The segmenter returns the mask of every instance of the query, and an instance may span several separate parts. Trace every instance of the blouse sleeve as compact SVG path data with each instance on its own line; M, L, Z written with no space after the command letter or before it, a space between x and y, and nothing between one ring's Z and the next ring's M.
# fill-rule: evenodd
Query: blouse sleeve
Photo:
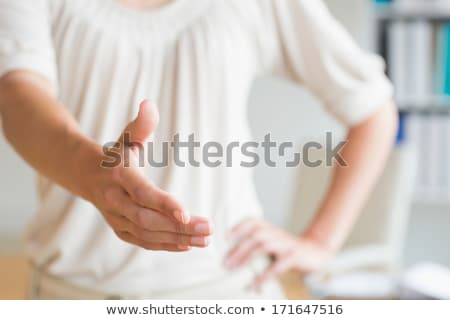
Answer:
M51 24L49 18L49 14L47 1L43 0L0 0L0 77L12 70L26 70L34 72L45 77L54 85L56 85L57 74L56 69L55 57L51 35Z
M365 52L358 47L350 36L331 14L321 0L271 0L271 5L273 28L276 40L275 69L291 80L302 83L321 99L326 109L347 125L351 126L359 123L366 119L391 98L393 94L393 87L384 73L385 63L379 56Z

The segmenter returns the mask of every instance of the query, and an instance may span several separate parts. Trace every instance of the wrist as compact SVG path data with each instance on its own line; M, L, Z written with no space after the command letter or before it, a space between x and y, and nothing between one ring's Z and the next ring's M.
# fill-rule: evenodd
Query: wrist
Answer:
M73 180L77 182L75 192L83 198L91 202L96 198L96 193L95 189L98 184L100 172L100 164L103 158L102 148L95 142L85 137L81 137L73 146L72 171L75 176Z
M310 228L303 234L301 238L306 241L309 242L314 243L314 244L319 246L332 254L336 253L339 249L340 246L329 236L320 232L316 229Z

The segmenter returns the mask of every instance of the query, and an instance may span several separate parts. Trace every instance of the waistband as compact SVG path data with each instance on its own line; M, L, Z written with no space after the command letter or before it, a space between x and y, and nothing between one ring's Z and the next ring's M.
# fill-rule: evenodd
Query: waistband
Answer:
M239 299L277 299L284 298L284 293L277 280L270 281L257 291L248 288L256 275L255 269L249 268L242 268L206 282L190 287L167 291L162 290L153 294L132 296L130 295L110 294L79 286L69 282L64 279L57 277L33 267L33 280L28 295L29 299L58 300L58 299L73 300L107 300L150 299Z

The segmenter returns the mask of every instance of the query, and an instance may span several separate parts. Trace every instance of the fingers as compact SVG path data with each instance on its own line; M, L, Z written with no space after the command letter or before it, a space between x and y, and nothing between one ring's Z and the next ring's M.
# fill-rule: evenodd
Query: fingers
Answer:
M298 239L294 237L266 222L259 219L247 219L232 229L231 232L237 239L236 243L232 249L228 253L225 260L225 267L232 269L235 268L240 267L249 262L256 257L260 255L272 255L276 257L279 257L294 251L294 250L298 245Z
M268 255L272 254L277 255L284 252L285 250L282 243L276 233L267 232L264 228L248 238L244 241L237 244L229 251L226 258L225 267L231 269L240 267L248 263L253 259L261 255Z
M169 232L190 235L199 235L208 236L212 234L213 230L212 226L207 219L199 217L192 217L190 222L187 224L182 224L175 220L160 213L145 209L139 212L139 216L137 220L137 224L142 228L151 231L157 232L158 231L165 232Z
M139 228L151 231L169 232L190 235L200 235L207 236L212 234L213 228L207 219L200 217L192 217L187 224L183 224L169 216L157 211L142 207L136 204L126 193L118 190L112 192L112 196L115 198L113 207L109 208L108 212L114 212L118 215L124 216Z
M159 243L200 247L206 247L210 244L210 239L209 235L193 234L185 234L172 232L158 231L149 231L139 227L126 218L125 217L109 213L104 214L106 220L113 228L117 232L125 232L144 242Z
M330 256L330 252L311 240L298 238L263 221L253 218L244 221L233 228L230 232L231 236L237 238L236 245L229 252L226 257L225 266L231 268L241 266L257 256L271 254L276 261L260 275L255 280L252 286L256 288L269 279L279 274L292 269L302 272L309 272L320 269L328 260Z
M230 230L230 235L236 239L236 244L228 253L225 260L225 267L231 269L242 266L258 255L270 253L275 248L272 248L276 242L275 233L268 224L259 219L251 218L245 220Z
M145 208L152 209L174 218L184 224L189 223L190 217L179 203L170 195L157 187L145 178L142 173L134 168L121 168L120 173L117 178L118 182L127 192L133 201Z
M191 248L185 245L181 245L161 243L148 242L141 239L137 238L133 235L127 232L116 232L116 235L122 240L131 244L133 244L148 250L159 251L164 250L162 251L182 252L187 251Z
M138 227L150 231L155 231L172 232L191 235L203 235L207 236L212 234L213 228L209 221L207 219L200 217L192 217L189 223L183 224L169 216L163 214L159 212L139 206L124 192L119 189L116 189L108 193L108 198L114 198L109 207L103 211L112 212L117 215L125 217Z
M264 271L261 275L257 276L251 286L251 288L257 289L265 282L291 269L294 263L293 257L286 255L279 258Z
M139 238L145 241L161 243L174 244L190 246L201 247L205 247L209 245L210 241L210 237L206 236L194 236L176 233L166 232L152 232L141 229L138 233Z
M255 218L251 217L253 218L249 218L245 219L240 223L235 226L230 230L229 235L231 238L235 238L237 239L241 238L245 238L248 234L253 232L256 229L264 226L266 224L263 220Z
M145 100L140 103L139 110L137 117L131 122L127 126L119 139L119 142L123 142L127 140L132 143L136 143L141 145L145 143L146 141L156 128L159 122L159 114L157 108L149 100ZM128 134L128 139L124 139L124 134Z
M111 227L117 232L126 232L143 242L159 243L201 247L205 247L209 245L212 228L207 219L199 217L193 217L189 224L182 224L172 218L155 211L141 207L135 204L124 191L117 189L109 195L114 197L114 206L104 212L104 217Z
M253 258L260 254L267 253L263 249L264 244L269 240L271 234L265 234L261 232L256 232L258 233L252 235L248 238L243 241L238 242L228 253L226 257L225 264L226 268L232 269L240 266L249 261Z

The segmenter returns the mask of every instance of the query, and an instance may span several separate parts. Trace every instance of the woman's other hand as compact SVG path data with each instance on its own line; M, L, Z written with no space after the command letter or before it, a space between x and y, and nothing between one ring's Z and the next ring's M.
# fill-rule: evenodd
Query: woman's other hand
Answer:
M225 260L225 266L230 269L241 267L247 264L253 259L262 255L269 255L274 258L270 266L260 275L255 280L252 286L256 288L269 279L280 274L290 270L294 270L300 273L308 273L318 271L325 267L333 255L332 251L314 239L302 238L292 235L287 232L272 225L268 222L261 219L251 218L244 221L233 228L230 233L232 239L236 241L234 246L228 253Z

